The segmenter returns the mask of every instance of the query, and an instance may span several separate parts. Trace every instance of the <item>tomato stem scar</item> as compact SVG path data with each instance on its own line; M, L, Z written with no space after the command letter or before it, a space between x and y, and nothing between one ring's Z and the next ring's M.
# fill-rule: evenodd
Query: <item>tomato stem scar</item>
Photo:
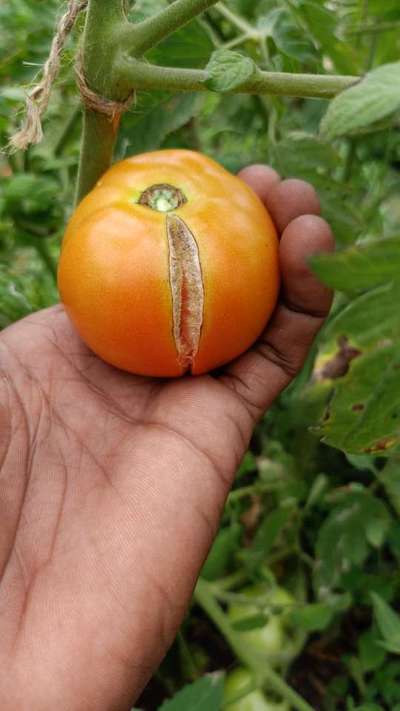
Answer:
M146 189L141 195L139 199L139 204L144 205L158 212L169 212L178 208L187 202L187 199L181 190L174 186L167 184L156 184Z

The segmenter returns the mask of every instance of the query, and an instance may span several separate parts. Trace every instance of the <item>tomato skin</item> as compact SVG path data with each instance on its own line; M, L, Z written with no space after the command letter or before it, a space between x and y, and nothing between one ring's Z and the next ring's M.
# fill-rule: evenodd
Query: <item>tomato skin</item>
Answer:
M280 608L279 612L271 613L265 625L250 630L235 632L241 637L242 643L255 659L266 662L274 667L278 667L291 661L296 657L302 647L303 639L288 624L288 615L296 603L295 598L285 589L277 586L272 588L259 583L242 589L239 593L248 598L248 602L232 603L228 609L228 617L233 624L260 613L260 601L265 601L266 611L274 607Z
M261 201L245 183L205 156L187 150L165 150L136 156L116 164L107 172L75 211L66 230L59 264L58 281L61 298L68 313L82 338L92 350L109 363L127 371L142 375L171 377L182 375L186 368L179 360L174 332L168 241L166 237L166 214L137 203L141 195L151 186L162 184L173 185L181 190L187 201L173 211L187 226L198 248L204 301L200 338L189 369L194 374L201 374L228 362L249 348L259 336L275 307L279 286L278 242L275 228Z

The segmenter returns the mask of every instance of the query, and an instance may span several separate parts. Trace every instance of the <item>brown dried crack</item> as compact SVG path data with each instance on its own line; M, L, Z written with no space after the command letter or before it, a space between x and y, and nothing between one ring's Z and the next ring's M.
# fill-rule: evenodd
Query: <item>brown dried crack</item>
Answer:
M180 363L185 370L190 368L198 349L203 318L204 300L204 291L199 253L196 241L192 233L184 221L176 215L166 215L167 234L169 249L169 273L173 307L173 333Z

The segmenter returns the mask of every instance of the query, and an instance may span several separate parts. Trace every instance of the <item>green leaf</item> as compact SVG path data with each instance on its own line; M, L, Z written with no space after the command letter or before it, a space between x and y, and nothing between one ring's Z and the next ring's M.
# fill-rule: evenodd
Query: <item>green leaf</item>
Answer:
M382 635L384 641L383 644L384 648L393 653L400 654L400 615L395 612L385 601L384 599L375 593L371 593L375 617L379 630Z
M254 455L251 451L247 451L244 456L241 462L237 472L236 477L239 478L247 474L252 471L255 471L257 468L257 464L256 459Z
M211 581L223 576L227 569L239 544L242 533L242 527L239 523L235 523L230 526L222 529L218 534L215 540L201 572L201 576L207 580Z
M347 74L354 72L355 54L354 50L349 43L339 42L336 33L337 18L333 8L329 10L320 0L306 0L308 1L299 3L298 7L291 5L293 12L301 16L302 24L306 24L309 32L322 48L324 55L328 55L340 73Z
M314 575L314 584L318 594L323 595L327 591L336 587L344 573L349 571L355 565L362 565L367 557L370 546L380 547L390 524L390 518L386 507L383 502L362 489L342 496L339 504L333 509L319 530L316 545L316 553L317 563Z
M374 457L370 455L356 455L346 454L346 457L353 467L360 471L369 471L375 475L377 471L374 461Z
M375 286L385 284L389 281L400 281L400 237L381 239L342 250L333 255L321 255L314 257L311 261L312 268L319 277L329 286L344 292L353 293L358 290L370 289Z
M382 454L386 456L396 450L400 443L400 312L398 306L400 295L399 268L399 238L345 250L331 261L318 259L316 271L331 285L339 286L343 289L360 289L369 285L376 287L358 296L337 314L328 324L325 331L327 359L318 360L319 379L333 379L335 390L318 431L326 442L351 454ZM332 270L334 264L336 269L335 276ZM384 286L374 286L382 282Z
M214 51L206 68L208 74L208 78L205 83L208 88L213 91L222 93L231 91L238 88L244 83L255 76L258 70L256 65L251 58L245 56L237 52L222 49Z
M379 643L379 639L377 636L377 631L375 628L371 628L361 634L358 640L359 659L364 672L369 672L380 667L384 661L386 656L386 652Z
M334 617L335 611L332 607L327 604L321 603L313 603L308 605L294 609L291 613L291 619L294 624L307 632L320 631L326 629Z
M310 39L303 30L293 19L291 15L286 8L275 8L265 16L260 17L257 23L257 27L266 36L271 38L280 52L292 58L302 62L312 63L317 61L315 47Z
M400 462L398 457L392 457L387 463L381 473L379 478L385 490L387 496L396 513L400 516Z
M274 165L279 172L286 176L295 176L300 178L309 179L319 171L333 170L337 166L340 161L340 156L331 144L326 143L319 137L300 131L293 131L288 134L281 140L272 146L274 161Z
M400 311L397 307L400 296L399 283L390 283L367 292L356 298L333 318L328 325L325 333L326 339L342 339L347 338L350 343L362 353L367 349L389 346L400 337Z
M399 376L400 356L400 344L386 345L384 340L382 344L377 343L376 348L354 359L347 374L336 381L336 387L321 424L314 431L323 437L323 441L348 453L361 454L365 453L386 456L397 450L400 443L400 380Z
M260 613L258 614L250 615L241 619L232 622L232 626L235 630L240 632L252 630L261 628L265 626L270 618L266 615Z
M221 673L213 673L203 677L192 684L186 686L171 699L162 704L159 711L220 711L222 702L224 682L224 675Z
M371 71L360 82L341 93L332 100L326 113L321 123L321 133L327 138L331 139L344 135L355 133L393 114L400 109L400 61L391 64L387 64Z
M251 547L246 553L245 557L246 565L252 570L259 567L273 547L279 536L282 530L288 522L294 511L288 507L286 508L280 508L268 513L262 521L258 528Z
M169 134L175 131L187 123L197 111L202 100L200 96L190 93L182 95L178 94L173 96L164 92L154 92L146 94L142 92L139 96L138 102L134 112L126 114L121 128L119 142L119 153L121 158L128 154L135 154L158 149Z
M146 54L146 58L151 62L155 64L178 67L193 68L203 68L214 49L214 45L204 27L198 20L191 22L184 28L172 34L166 39Z
M0 264L0 329L21 318L57 302L58 296L53 277L43 266L32 250L21 250L16 254L15 263L19 257L19 270L9 268L4 265Z

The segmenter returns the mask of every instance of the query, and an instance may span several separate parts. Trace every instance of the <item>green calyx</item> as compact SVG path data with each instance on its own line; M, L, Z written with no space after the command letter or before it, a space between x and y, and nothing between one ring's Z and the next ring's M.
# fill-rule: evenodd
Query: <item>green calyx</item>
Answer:
M153 210L164 213L175 210L187 202L187 199L180 189L167 184L157 184L146 189L141 195L139 199L139 204L144 205Z

